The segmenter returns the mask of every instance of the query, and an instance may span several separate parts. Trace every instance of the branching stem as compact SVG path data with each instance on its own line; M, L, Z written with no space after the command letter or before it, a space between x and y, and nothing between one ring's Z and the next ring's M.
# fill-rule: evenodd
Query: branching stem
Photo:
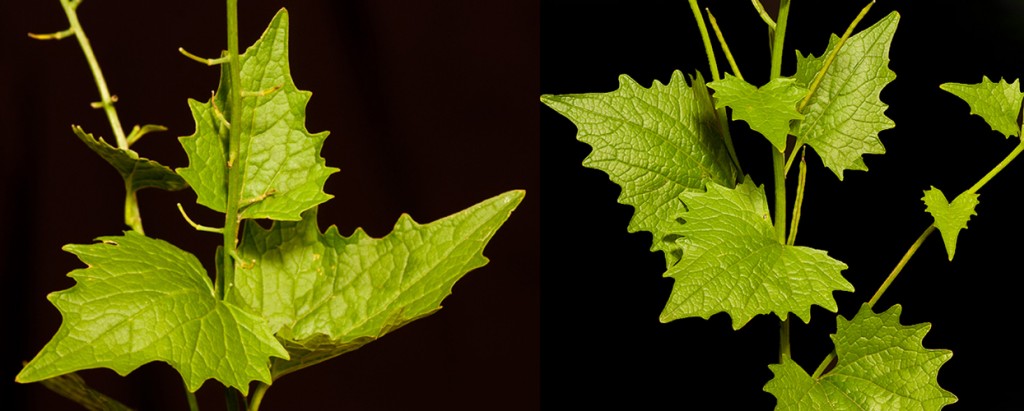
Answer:
M933 225L929 225L911 246L894 268L867 304L871 309L875 305L923 243L937 228ZM1024 144L1018 142L1018 145L1006 157L969 189L964 192L974 194L1008 165L1024 150ZM834 350L825 359L814 373L813 378L818 378L826 371L828 367L836 358L836 354Z
M113 132L117 147L123 150L128 150L129 144L114 106L115 98L111 96L101 69L93 51L90 43L78 19L76 10L82 0L59 0L70 24L70 29L55 33L40 35L29 34L31 37L39 39L59 39L70 36L72 33L76 38L91 70L101 98L101 102L93 104L105 111ZM125 181L126 191L124 211L124 223L140 234L144 233L142 222L135 193L131 190L130 181Z

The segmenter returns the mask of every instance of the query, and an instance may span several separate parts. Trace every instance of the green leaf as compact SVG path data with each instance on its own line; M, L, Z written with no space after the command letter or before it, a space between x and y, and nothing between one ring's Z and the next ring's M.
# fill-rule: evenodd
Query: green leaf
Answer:
M155 161L140 157L134 150L124 150L110 145L101 138L97 139L91 134L87 134L80 126L72 126L73 131L88 147L116 169L126 182L126 186L133 192L137 191L143 188L152 187L170 191L180 190L188 186L184 179L169 168Z
M62 314L63 322L54 337L16 377L17 382L28 383L83 369L106 367L125 375L147 362L165 361L178 370L190 391L197 391L206 379L214 378L247 394L250 381L270 382L269 357L288 358L288 354L266 326L265 320L229 303L218 300L205 270L194 256L166 242L129 231L124 236L99 238L100 243L85 245L67 245L65 250L78 256L88 267L70 272L77 284L70 289L50 294L48 298Z
M810 320L810 306L814 303L834 312L838 309L831 293L837 290L853 292L854 288L840 273L848 266L827 256L826 252L805 247L784 245L778 242L770 217L764 191L748 179L733 190L710 182L705 193L688 191L679 196L690 211L681 213L684 254L679 263L668 270L664 275L675 279L672 292L661 316L663 322L681 318L697 316L707 318L718 312L727 312L732 317L734 329L739 329L757 314L774 313L783 319L791 311L806 322Z
M298 90L291 78L288 60L288 16L286 10L280 10L259 40L241 56L242 122L236 126L241 128L241 144L239 155L232 167L241 167L243 175L241 203L231 206L241 208L240 216L247 219L260 218L298 221L302 212L328 200L331 196L323 192L323 186L328 176L339 170L326 166L319 152L328 133L310 134L305 127L305 107L312 93ZM197 193L199 203L223 213L228 198L226 186L228 157L226 151L228 125L225 119L230 118L227 97L232 86L225 66L217 94L205 104L190 99L189 104L196 123L195 135L179 138L189 157L189 167L177 170Z
M805 119L794 124L792 132L819 154L825 166L829 168L842 180L844 170L868 170L861 156L865 154L884 154L885 150L878 137L879 132L894 127L894 123L883 114L887 107L879 98L882 89L895 78L895 73L888 68L890 45L899 21L899 13L893 12L870 27L849 38L836 56L804 110ZM794 77L800 84L809 87L840 39L833 34L824 53L819 57L797 55L797 71Z
M923 347L923 339L931 326L927 323L904 327L898 320L902 309L898 304L880 314L875 314L865 303L851 322L839 316L837 331L832 337L838 359L835 368L816 379L807 374L801 367L791 360L769 366L776 376L763 388L778 399L776 410L936 410L957 401L956 396L940 387L937 382L938 369L953 355L949 350L927 349Z
M983 76L982 82L977 84L947 83L940 85L941 89L951 93L968 103L971 109L971 113L982 117L994 130L1003 134L1008 138L1012 136L1020 136L1020 126L1017 119L1021 112L1022 101L1024 94L1020 90L1019 79L1009 84L1002 78L998 83L994 83L988 78Z
M664 251L668 267L678 261L680 254L675 239L680 225L674 220L682 209L678 195L686 189L702 190L708 181L731 187L737 180L738 173L722 137L716 113L703 80L699 73L691 80L692 87L687 85L681 73L676 70L666 86L655 80L650 88L644 88L624 74L619 77L620 89L607 93L560 95L543 95L541 101L574 122L578 128L578 139L594 148L582 165L606 172L612 181L623 188L618 202L635 207L635 213L628 226L629 232L648 231L654 235L651 251Z
M934 217L934 224L941 234L950 261L953 259L958 235L961 229L965 229L972 215L976 215L975 208L979 203L978 194L965 192L960 195L950 204L944 194L938 189L932 186L930 190L925 190L923 200L926 206L926 211Z
M524 191L510 191L430 224L420 225L406 215L400 217L392 233L380 239L371 238L359 228L349 237L343 237L333 225L322 235L317 226L315 209L306 212L300 222L275 222L270 229L264 229L254 222L248 222L238 250L239 259L226 299L261 314L293 355L289 361L273 361L274 378L355 349L409 322L437 311L440 303L451 291L453 284L466 273L487 263L487 259L482 255L483 248L523 198Z
M760 88L754 86L727 73L724 79L707 84L715 91L716 106L720 108L726 106L732 108L733 120L745 120L752 129L762 134L781 152L786 149L791 120L804 119L796 109L796 104L807 94L807 89L797 85L792 78L776 78Z

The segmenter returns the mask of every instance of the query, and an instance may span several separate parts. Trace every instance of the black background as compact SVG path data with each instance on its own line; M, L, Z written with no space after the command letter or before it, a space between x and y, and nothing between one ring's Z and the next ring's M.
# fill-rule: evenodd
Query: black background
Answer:
M407 410L412 409L537 409L539 402L539 179L537 121L539 5L528 2L268 1L240 1L240 42L243 48L255 41L280 7L289 7L292 75L299 89L312 90L306 126L312 132L331 130L322 152L328 165L342 169L328 180L325 191L337 197L320 207L321 228L335 222L346 236L359 226L375 237L386 234L403 211L422 223L434 220L511 189L526 189L527 197L485 250L492 263L460 280L439 313L409 325L354 352L277 381L264 399L263 409ZM31 359L60 326L60 315L45 298L47 293L74 285L64 274L83 265L60 247L122 232L123 190L116 173L75 138L71 123L111 140L105 114L88 106L99 97L76 40L41 42L27 38L26 32L53 32L69 26L57 1L0 1L0 37L2 41L0 110L3 195L0 204L0 264L4 339L0 399L5 409L77 409L75 405L36 384L22 385L12 382L23 361ZM215 57L226 46L224 2L190 1L154 2L86 0L78 12L106 76L126 129L137 123L165 124L171 131L146 137L132 148L171 167L184 167L188 160L176 138L195 131L185 99L207 100L217 83L218 70L186 59L176 51L179 46L199 55ZM202 224L217 225L219 215L195 204L194 193L145 190L139 194L146 232L195 253L210 268L218 236L191 230L177 213L178 201ZM186 409L180 377L164 363L152 363L123 378L106 369L81 372L88 382L137 409ZM198 393L204 409L224 409L220 385L210 380Z
M571 122L546 107L541 110L541 164L544 183L542 310L542 346L543 404L569 399L578 408L610 404L629 405L624 409L770 409L775 399L761 388L773 376L766 365L777 360L778 320L761 315L736 332L725 314L662 324L657 320L673 282L663 277L663 257L647 251L652 237L648 233L628 234L626 228L633 208L615 202L620 190L604 173L580 166L590 147L575 140L576 129ZM937 88L943 82L978 83L983 75L1013 80L1024 74L1024 34L1019 27L1024 10L1018 1L878 1L860 27L864 28L896 9L902 14L889 57L897 78L880 95L897 127L880 134L888 154L865 157L870 172L847 171L842 183L809 152L809 177L798 244L822 249L851 267L843 273L858 290L854 293L835 293L842 314L849 319L870 296L930 221L920 197L933 184L951 197L968 188L1010 152L1017 142L994 132L959 99ZM954 355L939 372L939 384L961 398L951 409L1021 409L1017 380L1010 370L1020 367L1019 341L1012 337L1017 321L1021 269L1018 264L1021 226L1017 189L1024 178L1021 164L1013 164L980 191L978 214L961 234L955 262L949 263L937 232L928 240L875 308L903 304L903 324L932 323L925 347L953 349ZM667 82L673 70L709 72L696 25L686 1L561 1L541 4L541 93L548 94L607 92L617 89L619 74L627 74L646 87L654 80ZM821 55L831 33L841 34L866 1L793 1L782 74L794 73L794 49ZM770 72L767 30L748 2L704 2L717 18L748 82L764 85ZM793 355L798 363L811 372L832 347L827 335L835 329L835 315L815 306L811 324L794 323ZM736 121L733 136L744 170L771 191L770 144ZM719 67L728 67L719 53Z

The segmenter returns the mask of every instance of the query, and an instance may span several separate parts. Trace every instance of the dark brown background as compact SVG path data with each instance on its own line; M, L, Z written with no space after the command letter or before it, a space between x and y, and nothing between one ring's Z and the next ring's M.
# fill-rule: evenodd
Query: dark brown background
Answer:
M403 211L421 222L432 221L510 189L527 189L526 198L484 252L493 262L460 280L441 311L354 352L278 381L267 394L264 409L405 410L409 409L508 410L536 409L539 405L539 179L537 121L539 5L530 2L270 1L240 1L240 42L244 47L256 40L279 7L289 7L292 74L299 88L314 91L308 107L307 129L332 131L322 151L328 165L342 169L328 180L325 190L337 197L320 208L321 226L335 223L346 235L361 225L374 237L386 234ZM68 26L57 1L0 2L0 79L5 80L0 97L2 200L0 204L0 287L3 291L4 356L0 370L0 398L9 409L75 409L73 404L35 384L21 385L12 382L23 361L30 359L57 330L61 317L44 296L74 284L65 274L82 264L59 247L121 232L123 192L117 174L79 142L69 130L72 123L111 139L104 113L88 108L99 96L76 40L41 42L29 39L25 33L58 31ZM155 2L86 0L78 11L113 93L119 97L118 110L126 129L137 123L165 124L171 131L148 136L132 148L171 167L185 167L187 159L176 138L194 132L186 98L205 100L216 86L219 71L185 59L175 50L180 46L202 56L217 56L225 46L223 2L191 1ZM219 237L191 230L178 215L174 203L182 202L196 220L214 226L219 216L195 204L192 192L166 193L148 189L139 194L147 235L168 240L194 253L209 266ZM143 409L185 409L180 379L165 363L147 364L123 379L108 369L82 372L86 380L131 406ZM223 409L222 395L215 382L208 382L198 394L206 408Z

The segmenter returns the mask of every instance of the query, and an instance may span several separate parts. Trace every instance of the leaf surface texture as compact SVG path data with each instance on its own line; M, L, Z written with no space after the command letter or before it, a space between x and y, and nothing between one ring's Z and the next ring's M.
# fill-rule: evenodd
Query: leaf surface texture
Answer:
M264 320L230 303L218 300L205 270L194 256L166 242L129 231L124 236L99 238L100 243L85 245L69 245L64 248L79 257L88 267L70 272L77 284L70 289L50 294L48 298L62 314L63 322L54 337L17 376L18 382L32 382L83 369L106 367L125 375L147 362L165 361L179 371L190 391L197 391L205 380L214 378L247 394L250 381L270 382L269 357L288 358L288 354L267 327Z
M923 348L923 338L931 327L928 323L906 326L899 323L901 306L897 305L877 315L865 304L850 322L839 315L836 334L832 335L838 358L835 368L815 380L791 359L779 364L769 365L775 376L764 388L778 399L776 410L937 410L958 400L956 396L940 387L937 382L938 369L953 355L949 350Z
M666 272L665 276L675 279L672 292L660 318L664 322L681 318L697 316L707 318L718 312L727 312L732 317L734 328L739 329L757 314L773 313L784 319L790 311L808 323L810 316L810 306L816 304L835 312L837 308L832 292L839 290L852 292L854 288L840 273L848 266L828 256L826 252L806 247L785 245L778 242L770 218L763 187L756 186L749 179L732 189L710 182L706 193L686 191L679 197L689 210L679 215L682 220L683 254L681 261Z

